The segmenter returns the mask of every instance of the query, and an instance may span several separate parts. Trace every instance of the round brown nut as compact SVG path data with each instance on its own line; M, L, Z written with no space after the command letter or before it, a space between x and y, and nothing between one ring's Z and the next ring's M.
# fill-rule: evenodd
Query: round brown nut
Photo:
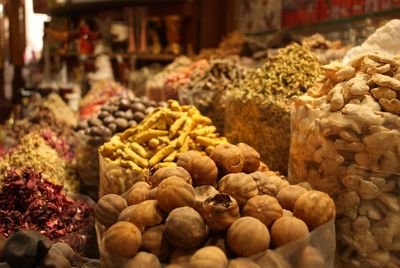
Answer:
M146 200L139 204L130 206L121 212L118 218L118 221L128 221L134 224L142 231L146 228L154 226L160 224L164 219L164 217L160 209L159 209L157 200Z
M227 241L230 248L239 256L246 257L259 253L268 249L270 242L270 237L269 232L267 228L262 222L255 218L246 216L238 219L232 224L228 230L227 235Z
M299 258L296 267L302 268L315 267L325 267L326 265L324 259L319 250L314 247L310 246L307 246Z
M218 173L218 169L214 161L210 157L206 156L202 156L196 152L190 151L180 155L178 160L177 165L187 170L190 174L192 178L194 186L207 185L216 185L217 181Z
M169 243L176 248L187 251L198 247L204 242L207 235L207 226L204 221L200 214L193 209L189 207L181 207L173 210L168 216L166 220L164 233Z
M138 187L130 190L126 198L127 202L129 206L132 205L138 204L150 198L148 198L148 197L150 190L150 189L143 187Z
M295 217L281 217L275 221L271 228L271 235L272 245L276 248L288 243L299 239L304 238L309 236L309 232L306 224L301 220Z
M123 268L160 268L162 267L160 262L158 258L153 254L146 252L139 252L135 257L131 259L125 264Z
M236 200L239 205L239 207L243 207L249 198L257 195L258 191L256 182L252 178L252 177L244 173L233 173L224 176L218 183L218 190L223 193L229 194Z
M137 111L141 112L145 112L146 108L146 107L143 103L139 102L135 102L134 104L133 102L132 109L135 113Z
M296 185L290 185L280 190L277 196L277 198L282 207L285 209L292 211L295 203L300 196L307 191L306 189L300 186Z
M186 206L192 207L194 205L195 195L193 186L192 186L184 181L179 177L173 176L162 181L158 187L156 195L157 200L161 208L164 212L168 213L174 209L179 207Z
M258 195L249 199L244 206L242 211L242 215L246 216L250 216L258 219L262 222L269 228L273 222L277 219L281 217L283 212L282 208L278 202L277 199L268 195Z
M242 172L246 173L250 173L254 172L258 170L260 166L260 154L252 147L244 143L240 143L236 145L239 148L242 153L244 157L244 163L243 167Z
M242 171L244 163L244 158L242 153L239 148L234 145L230 144L220 144L222 145L217 145L210 155L211 158L216 164L222 174L233 173L237 173Z
M106 250L111 254L117 256L122 257L131 258L135 256L140 246L142 239L141 233L139 229L133 224L129 222L122 221L118 222L109 228L104 234L104 241Z
M193 255L190 260L190 267L193 268L224 268L228 265L228 260L225 254L220 248L213 246L208 246L200 249L196 251Z
M122 118L119 118L115 120L115 122L117 126L117 130L119 131L123 131L128 128L128 121L126 119Z
M287 259L280 254L272 250L267 250L267 252L257 259L256 263L263 267L280 268L292 268L291 264L287 261Z
M141 122L145 117L145 114L142 112L137 111L137 113L136 111L133 115L133 119L137 122Z
M181 178L186 182L190 184L192 184L192 180L190 175L184 168L180 167L172 166L174 167L164 167L159 169L150 177L151 179L151 183L153 188L158 186L161 182L163 180L167 178L172 176L176 176Z
M333 200L325 193L316 190L312 190L303 194L299 197L295 203L293 211L295 217L303 220L308 226L312 230L325 223L326 223L335 218L336 212L335 206Z
M97 220L102 224L107 227L109 227L114 224L117 220L120 213L127 207L127 203L125 199L118 195L114 194L107 194L100 198L97 204L96 204L94 213Z
M142 235L142 243L141 247L145 250L156 255L159 259L163 261L167 260L172 249L163 234L165 229L165 224L161 224L156 226L152 227L146 229Z
M228 267L226 268L262 268L258 264L252 261L251 259L247 258L235 258L230 261Z

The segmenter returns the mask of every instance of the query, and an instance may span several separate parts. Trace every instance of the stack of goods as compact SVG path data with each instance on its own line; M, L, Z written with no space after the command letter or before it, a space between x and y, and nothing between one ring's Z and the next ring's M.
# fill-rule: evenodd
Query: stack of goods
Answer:
M238 62L228 59L211 59L208 66L205 71L197 75L193 73L190 78L189 82L181 85L178 90L179 99L180 103L192 105L199 109L201 113L211 118L219 131L223 133L225 116L226 100L226 94L233 88L238 86L239 81L241 81L245 75L246 69Z
M23 137L18 145L14 148L8 151L0 160L0 174L5 174L6 171L13 168L32 168L42 173L44 179L57 185L63 185L67 191L77 192L79 186L79 182L76 178L75 171L68 161L60 156L58 152L49 145L48 145L43 137L40 133L34 132Z
M157 107L167 105L161 102L157 103L153 101L149 101L146 97L138 98L131 95L124 95L119 97L115 97L103 106L97 116L86 121L80 122L78 126L77 163L77 168L81 181L83 187L83 191L94 199L97 199L99 179L99 170L98 147L104 143L110 140L113 135L119 132L122 132L131 127L135 127L144 119L146 115L150 113Z
M54 93L51 93L47 98L35 105L34 106L42 107L46 109L47 108L51 114L53 114L55 118L58 122L64 123L65 125L69 127L73 127L77 125L78 119L76 115L70 107L62 100L60 96Z
M263 67L249 73L237 88L233 89L228 97L226 111L225 130L225 134L228 139L233 142L243 141L255 147L260 153L264 162L274 170L286 173L288 159L290 135L290 109L291 97L304 93L312 86L316 79L321 73L319 63L309 50L297 44L292 44L285 48L278 50L278 56L267 59Z
M400 116L400 62L398 58L387 57L380 54L373 53L356 57L347 65L333 63L323 67L325 78L318 86L303 96L296 99L292 115L292 134L289 169L290 179L294 181L307 181L317 188L328 193L335 199L338 212L337 225L338 253L342 262L351 264L355 267L398 267L400 263L398 257L398 224L400 220L399 187L400 161Z
M167 77L177 73L185 71L192 62L189 58L182 56L176 58L173 62L163 69L163 70L147 80L146 85L146 95L150 100L159 101L166 100L164 89L165 83Z
M333 267L335 244L332 221L335 216L335 207L332 199L325 193L309 189L308 184L290 185L285 179L261 164L259 154L251 147L243 143L236 145L224 144L216 146L209 157L193 150L180 155L176 166L161 168L149 176L147 182L137 182L124 195L108 194L100 199L95 208L95 216L97 221L100 241L100 260L103 267L161 267L161 262L170 264L165 267L212 267L216 268L235 267ZM286 247L277 251L271 251L282 246Z
M137 69L131 70L129 77L129 88L132 88L133 91L136 96L144 96L146 93L146 84L148 80L159 72L160 72L162 68L159 64L154 64L154 65L143 67L139 69Z
M332 42L326 39L320 34L318 33L311 36L302 39L302 44L310 49L317 58L321 64L327 64L333 61L341 60L344 56L347 51L351 46L343 46L340 40Z
M107 80L105 81L101 81L94 84L90 90L80 102L79 115L81 119L87 119L98 113L102 105L108 101L112 97L116 95L121 94L125 90L123 86L116 82L111 80Z
M210 118L201 115L199 111L194 107L190 106L179 106L178 102L169 100L168 107L155 110L149 115L136 127L131 128L120 134L115 136L107 143L100 147L99 151L100 155L100 196L109 193L114 193L121 194L131 187L137 180L143 180L143 173L165 166L175 166L178 156L182 153L191 150L210 152L218 145L227 142L225 138L220 137L212 123Z

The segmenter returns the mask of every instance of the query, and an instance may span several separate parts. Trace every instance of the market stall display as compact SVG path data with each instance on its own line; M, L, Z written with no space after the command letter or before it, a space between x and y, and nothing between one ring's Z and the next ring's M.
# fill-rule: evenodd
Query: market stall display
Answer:
M176 166L163 167L148 175L145 182L136 182L124 195L106 194L100 198L95 209L95 214L99 241L100 261L104 267L128 267L132 263L154 263L152 267L160 267L161 263L168 263L182 267L227 267L229 260L234 263L244 259L254 267L267 267L272 262L276 262L285 267L310 267L310 258L316 258L322 266L316 267L333 267L335 243L332 221L335 216L335 207L333 201L327 194L314 190L308 190L306 184L290 186L286 179L260 163L260 155L251 147L243 143L236 146L231 144L220 144L207 156L196 151L183 152L178 158ZM298 188L294 192L289 187Z
M147 116L138 126L130 128L123 132L115 136L108 142L101 146L99 150L100 160L100 185L99 196L109 193L121 194L131 187L136 182L144 179L143 174L159 167L176 165L177 158L180 154L189 150L193 150L211 152L217 145L228 142L216 132L216 127L212 125L211 119L201 115L199 111L194 107L190 106L180 106L177 101L169 101L167 107L157 109Z
M297 44L292 44L287 47L279 50L276 57L268 58L263 67L249 73L244 80L240 82L239 86L232 90L228 97L226 109L225 128L224 135L232 142L246 142L255 148L261 155L263 161L273 169L286 174L289 150L290 132L290 107L291 97L302 94L307 91L321 74L320 66L317 60L308 49Z
M397 227L400 219L398 195L399 189L398 182L400 171L399 151L400 133L400 100L399 96L400 86L400 62L398 58L376 53L362 55L350 61L348 65L334 63L324 66L325 78L306 94L295 99L292 114L292 130L289 169L289 180L294 183L306 181L312 184L315 188L330 194L335 200L338 214L336 219L338 247L338 255L344 264L351 264L355 267L395 267L399 265L397 254Z
M145 97L138 98L130 94L124 94L118 97L114 97L102 106L98 115L88 120L82 121L78 124L77 145L77 149L76 165L82 186L82 191L87 194L95 200L98 198L99 182L99 167L98 148L104 143L109 141L114 134L122 132L131 127L134 127L142 121L146 115L150 113L157 107L166 105L167 103L150 101Z

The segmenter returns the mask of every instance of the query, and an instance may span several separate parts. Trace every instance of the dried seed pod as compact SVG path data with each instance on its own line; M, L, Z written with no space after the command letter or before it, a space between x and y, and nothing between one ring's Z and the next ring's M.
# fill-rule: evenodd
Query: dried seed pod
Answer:
M275 221L271 228L271 237L272 245L277 248L284 245L288 243L302 238L306 238L310 235L306 224L301 220L294 217L281 217Z
M262 222L255 218L251 217L242 217L237 220L232 224L228 230L227 235L227 241L229 246L236 254L240 256L247 257L258 253L267 250L269 246L270 242L270 237L269 232L267 228Z
M141 243L142 239L141 233L139 229L133 224L129 222L122 221L118 222L109 228L104 234L104 241L106 250L111 254L117 256L122 257L131 258L136 255Z
M308 191L304 188L300 186L296 185L290 185L284 188L278 193L277 198L279 202L283 208L291 211L293 210L294 204L299 197L304 193Z
M300 196L295 203L293 211L294 212L294 216L302 220L307 223L308 227L312 230L321 225L335 218L336 211L334 203L332 199L326 194L322 192L313 190L305 193Z
M220 248L213 246L208 246L200 249L196 251L193 255L190 260L190 267L193 268L225 268L228 263L228 260L225 254Z
M250 173L254 172L258 170L260 166L260 154L252 147L244 143L240 143L236 145L239 148L242 153L244 157L244 163L243 167L242 172L246 173Z
M218 186L218 190L223 193L226 193L232 196L238 203L240 207L244 206L248 199L258 194L257 186L256 182L252 178L252 177L244 173L233 173L225 176L219 181Z
M94 213L97 220L102 224L107 227L109 227L115 223L116 221L117 223L118 216L122 210L123 210L127 207L127 203L125 199L118 195L114 194L108 194L101 197L95 207L95 211Z
M160 268L162 267L160 262L157 257L153 254L145 252L138 252L136 256L128 261L123 267L124 268Z
M183 181L188 182L186 183L192 184L192 180L190 174L184 168L180 167L174 167L164 167L157 170L151 177L151 183L153 188L158 186L161 182L163 180L167 178L172 176L176 176L183 179Z
M171 211L166 220L164 233L169 243L178 249L185 250L190 250L196 248L201 245L204 241L207 235L207 226L204 221L200 214L193 209L189 207L181 207L175 209Z
M253 197L248 200L243 208L242 213L243 216L250 216L258 219L268 227L277 219L281 217L283 213L282 207L280 205L277 199L268 195L258 195Z
M221 144L216 146L214 150L210 155L211 158L216 164L222 174L233 173L237 173L242 171L244 162L244 158L242 153L239 148L231 144Z
M192 207L194 205L195 195L194 188L189 184L184 181L179 177L173 176L162 181L158 187L156 197L160 207L164 212L168 213L174 209L179 207L186 206Z
M230 196L226 194L217 194L211 197L210 197L204 201L201 210L201 214L209 227L215 230L224 230L228 229L233 222L240 218L240 214L239 207L235 199Z
M118 221L126 221L130 222L134 224L143 232L145 228L154 226L159 224L165 219L158 205L157 200L146 200L139 204L130 206L123 210L118 217Z
M215 163L210 157L206 156L201 156L198 152L194 153L193 151L188 151L190 152L185 153L180 156L178 160L177 165L187 170L190 174L192 178L194 186L207 185L216 185L218 175L218 171L217 167Z
M141 247L145 250L152 253L157 256L160 260L164 261L168 258L171 251L171 247L164 236L163 233L165 229L165 224L161 224L156 226L152 227L146 229L142 235L142 242Z

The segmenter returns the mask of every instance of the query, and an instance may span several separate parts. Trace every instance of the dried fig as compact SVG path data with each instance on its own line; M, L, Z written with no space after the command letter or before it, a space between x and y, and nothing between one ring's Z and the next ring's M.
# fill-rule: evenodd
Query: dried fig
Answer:
M244 206L248 199L258 194L257 186L255 182L252 177L244 173L233 173L224 176L218 183L218 190L223 193L229 194L236 200L240 207Z
M304 188L300 186L296 185L290 185L280 190L277 196L277 198L282 207L285 209L292 211L295 203L298 198L304 193L308 191Z
M224 230L228 229L233 222L240 218L240 214L239 207L235 199L230 196L226 194L217 194L211 197L210 197L204 201L201 209L201 213L205 221L210 228L216 230Z
M171 248L165 237L163 235L164 229L165 231L165 224L161 224L156 226L146 229L142 235L142 243L141 247L145 250L152 253L158 257L159 259L164 261L168 258L171 251Z
M271 235L272 245L276 248L288 243L299 239L309 237L309 232L307 226L303 221L295 217L281 217L275 221L271 228Z
M255 218L246 216L238 219L232 224L228 230L227 235L227 241L230 248L239 256L246 257L259 253L268 249L270 242L270 237L269 232L267 228L262 222Z
M239 148L242 153L244 157L244 163L243 167L242 172L246 173L250 173L254 172L258 170L260 166L260 154L252 147L244 143L240 143L236 145Z
M239 148L234 145L230 144L222 144L215 147L215 148L210 155L211 159L215 162L217 166L220 170L222 174L233 173L237 173L242 171L244 162L244 158Z
M207 156L203 156L196 152L191 151L184 153L180 156L178 160L177 165L184 168L190 173L194 186L207 185L216 185L217 181L218 173L218 169L215 163L211 158Z
M130 206L125 209L121 213L118 218L119 221L127 221L135 224L142 232L145 228L154 226L160 224L164 219L163 215L158 205L157 200L146 200L139 204Z
M282 216L283 210L276 198L272 197L268 195L260 195L252 197L248 200L243 208L242 213L243 216L250 216L258 219L268 227L277 219Z
M142 239L141 233L139 229L133 224L129 222L122 221L116 223L109 228L104 234L104 241L106 250L111 254L117 256L122 257L131 258L136 255L141 243Z
M123 267L124 268L160 268L162 267L160 262L157 257L153 254L145 252L138 252L136 256L127 262Z
M333 201L328 194L315 190L311 190L301 195L297 200L294 205L294 210L293 208L294 216L303 220L308 226L312 230L325 223L335 218L336 212L335 206Z
M207 227L203 219L200 214L193 209L189 207L181 207L175 209L171 211L166 220L164 234L170 244L174 246L175 248L183 250L188 250L196 248L201 245L204 241L207 235Z
M158 190L156 196L159 205L164 212L168 213L174 209L179 207L186 206L192 207L194 205L195 195L194 188L189 184L185 182L180 178L175 176L172 176L162 181L158 187Z
M228 260L225 254L220 248L213 246L208 246L200 249L196 251L193 255L190 260L190 268L225 268L228 263Z
M151 177L150 175L151 183L153 188L157 187L163 180L169 177L174 176L178 177L182 179L189 184L192 184L192 180L190 175L188 171L181 167L173 166L171 167L165 167L158 169Z
M94 213L97 220L102 224L107 227L109 227L114 224L117 220L120 213L123 210L127 207L127 203L125 199L118 195L114 194L107 194L100 198L95 207Z

